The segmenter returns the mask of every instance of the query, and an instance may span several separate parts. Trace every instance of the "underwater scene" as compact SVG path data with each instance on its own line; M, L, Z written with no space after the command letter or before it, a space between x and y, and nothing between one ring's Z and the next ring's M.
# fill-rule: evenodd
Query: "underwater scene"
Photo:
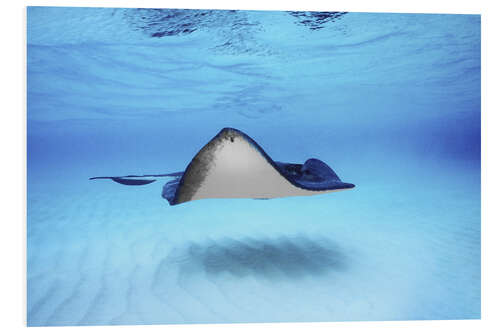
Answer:
M479 15L330 12L50 7L27 7L27 326L359 321L481 319L481 66L480 55L481 19ZM227 165L239 166L235 174Z

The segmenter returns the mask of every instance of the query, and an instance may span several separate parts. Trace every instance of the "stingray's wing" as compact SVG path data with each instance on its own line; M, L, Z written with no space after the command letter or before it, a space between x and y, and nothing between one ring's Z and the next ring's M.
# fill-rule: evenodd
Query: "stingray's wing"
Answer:
M140 175L115 176L111 176L93 177L89 178L89 180L104 179L110 179L118 183L125 185L144 185L149 184L157 180L156 178L167 177L173 177L178 180L185 172L176 172L174 173L162 174ZM137 179L139 178L150 178L148 179Z

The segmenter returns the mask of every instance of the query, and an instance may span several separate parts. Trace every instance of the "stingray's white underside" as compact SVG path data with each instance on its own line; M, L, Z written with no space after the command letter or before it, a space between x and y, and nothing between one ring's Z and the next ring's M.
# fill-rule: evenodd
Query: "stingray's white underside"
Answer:
M271 198L293 196L302 196L320 194L340 191L340 189L317 191L308 190L295 186L276 170L256 148L241 136L234 136L233 141L227 140L221 140L218 145L214 147L213 158L207 171L206 177L195 192L191 200L210 198Z

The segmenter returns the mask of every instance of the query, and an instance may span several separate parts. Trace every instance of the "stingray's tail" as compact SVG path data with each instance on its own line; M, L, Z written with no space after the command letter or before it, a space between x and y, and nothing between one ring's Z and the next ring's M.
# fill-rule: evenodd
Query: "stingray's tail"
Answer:
M92 177L88 180L105 179L110 179L118 183L125 185L144 185L149 184L157 180L154 178L167 177L181 178L184 172L176 172L174 173L165 174L147 175L138 175L116 176L112 176ZM138 178L150 178L148 179L136 179Z

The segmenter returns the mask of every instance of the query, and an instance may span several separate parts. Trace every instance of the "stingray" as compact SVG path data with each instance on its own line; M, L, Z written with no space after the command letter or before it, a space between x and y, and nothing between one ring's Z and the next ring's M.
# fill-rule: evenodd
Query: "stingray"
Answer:
M294 196L306 196L340 191L355 188L354 184L343 182L327 164L316 158L310 158L302 164L294 163L287 163L275 161L250 137L241 131L233 128L224 128L197 153L184 171L164 174L136 175L100 177L93 177L89 179L109 179L120 184L132 186L147 185L162 177L168 177L172 178L163 186L162 197L166 199L171 206L199 199L216 198L242 198L265 199Z

